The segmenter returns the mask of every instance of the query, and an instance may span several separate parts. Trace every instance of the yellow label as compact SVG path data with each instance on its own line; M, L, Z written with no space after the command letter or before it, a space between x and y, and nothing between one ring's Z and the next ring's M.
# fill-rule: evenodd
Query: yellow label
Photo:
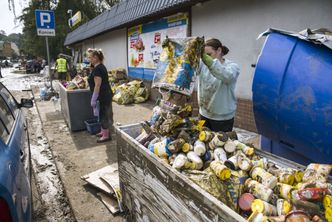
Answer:
M328 208L332 208L332 196L330 195L325 195L323 199L323 205L325 209Z
M302 171L296 171L295 176L295 180L297 183L301 182L304 174Z
M332 222L332 208L326 208L325 211L325 217L328 222Z
M129 37L135 34L141 34L142 32L142 25L137 25L139 26L135 26L128 29L128 37Z
M256 199L252 202L251 207L251 208L253 212L258 211L256 212L263 213L264 211L264 205L263 201L259 199Z
M292 209L292 205L287 201L284 201L282 207L282 211L285 215L289 213Z
M187 13L178 13L178 14L171 16L170 16L167 18L167 22L170 23L186 19L186 22L188 17Z
M190 144L189 143L185 143L182 147L182 151L185 153L189 152L190 148Z

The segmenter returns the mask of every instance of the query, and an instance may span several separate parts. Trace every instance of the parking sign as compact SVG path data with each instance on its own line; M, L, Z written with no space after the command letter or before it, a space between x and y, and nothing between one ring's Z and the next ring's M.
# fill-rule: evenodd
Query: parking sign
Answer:
M40 36L55 36L55 23L54 12L49 10L35 10L36 23L37 31L37 35Z

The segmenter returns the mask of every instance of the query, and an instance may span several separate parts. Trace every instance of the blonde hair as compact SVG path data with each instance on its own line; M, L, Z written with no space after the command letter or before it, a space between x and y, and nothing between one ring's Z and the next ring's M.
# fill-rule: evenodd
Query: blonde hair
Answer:
M99 57L98 58L102 63L104 59L104 53L103 55L102 49L98 49L94 48L95 49L89 48L87 50L88 54L89 53L93 56Z

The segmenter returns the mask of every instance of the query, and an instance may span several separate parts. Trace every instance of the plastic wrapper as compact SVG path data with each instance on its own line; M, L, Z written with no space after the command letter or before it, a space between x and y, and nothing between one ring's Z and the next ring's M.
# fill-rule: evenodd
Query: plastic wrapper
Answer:
M238 199L243 192L244 185L244 181L247 176L246 174L240 173L233 171L231 177L227 181L222 181L214 174L210 168L208 168L203 171L193 170L187 170L183 172L187 177L193 181L206 191L224 203L232 209L238 213L238 205L237 203Z
M156 88L160 88L168 90L175 91L188 96L192 94L194 87L194 83L196 76L196 72L199 66L200 59L202 50L204 43L204 38L196 37L191 37L189 38L169 38L163 46L163 48L157 68L154 77L152 87Z
M115 84L112 88L113 94L114 92L113 100L119 104L120 104L141 103L146 101L149 97L149 93L148 90L141 81L139 81L135 80L130 82L119 85Z

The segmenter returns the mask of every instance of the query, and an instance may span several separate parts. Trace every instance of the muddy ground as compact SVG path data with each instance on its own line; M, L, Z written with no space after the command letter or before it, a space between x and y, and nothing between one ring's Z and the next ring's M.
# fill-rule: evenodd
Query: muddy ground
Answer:
M87 131L71 132L66 123L60 110L59 105L49 101L44 101L39 98L39 88L43 86L47 82L44 76L40 75L33 75L11 74L9 70L3 70L4 78L0 80L13 92L18 100L22 97L35 97L35 106L25 111L28 120L31 145L33 176L32 186L33 190L33 202L34 208L32 221L96 221L100 222L113 221L126 221L126 213L116 215L112 215L109 211L99 199L97 195L97 191L80 178L85 175L117 161L115 134L113 133L113 140L103 144L96 144L96 136L90 135ZM114 123L121 124L136 123L149 118L153 104L149 103L138 106L136 105L130 106L121 106L114 104ZM22 90L32 89L32 91L22 91ZM53 87L56 89L56 82Z

